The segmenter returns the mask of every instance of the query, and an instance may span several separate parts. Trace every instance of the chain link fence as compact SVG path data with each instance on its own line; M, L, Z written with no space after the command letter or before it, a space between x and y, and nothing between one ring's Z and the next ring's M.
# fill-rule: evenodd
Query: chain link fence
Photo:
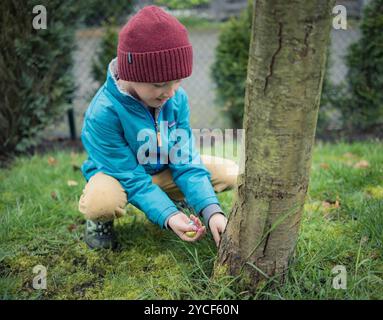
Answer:
M229 128L230 124L219 107L215 102L215 84L210 75L210 70L215 58L215 49L217 45L220 31L218 24L231 16L239 14L239 10L246 6L246 1L241 1L243 6L237 6L238 11L232 10L227 13L213 12L219 8L216 1L212 1L211 5L197 10L188 10L168 11L178 17L183 15L203 17L217 20L210 26L202 27L188 27L190 39L193 46L194 58L193 74L188 78L183 80L182 85L189 97L191 109L191 128ZM80 136L84 114L92 97L101 84L94 80L92 73L92 65L95 55L99 48L104 31L102 27L80 28L76 33L76 48L73 53L74 65L73 74L77 88L72 103L73 107L74 123L76 130L76 138ZM347 77L347 69L345 61L348 46L358 40L360 36L359 24L363 7L367 1L349 0L347 1L337 1L337 4L343 4L348 10L348 22L346 30L338 30L332 29L331 36L330 59L331 59L330 78L335 85L341 82ZM64 115L57 123L46 129L44 135L47 139L66 138L70 137L68 115ZM145 5L151 4L151 1L143 1L134 7L133 14Z

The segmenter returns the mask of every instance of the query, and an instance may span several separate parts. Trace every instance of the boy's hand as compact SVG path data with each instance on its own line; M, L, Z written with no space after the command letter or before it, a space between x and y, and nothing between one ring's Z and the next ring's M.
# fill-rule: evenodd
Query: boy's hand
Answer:
M217 214L212 215L210 219L209 220L209 226L215 242L217 247L218 247L221 239L221 235L225 230L227 223L227 219L224 215L220 213L215 213Z
M202 238L206 232L206 227L202 225L201 220L193 215L190 215L190 218L182 212L178 213L169 218L168 225L183 241L193 242L198 240ZM195 236L189 238L185 233L189 231L196 231ZM188 223L193 220L194 225Z

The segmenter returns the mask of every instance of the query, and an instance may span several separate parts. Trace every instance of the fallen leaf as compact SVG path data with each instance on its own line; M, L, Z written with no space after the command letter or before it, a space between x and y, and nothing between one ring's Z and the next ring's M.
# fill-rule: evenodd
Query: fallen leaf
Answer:
M70 224L68 227L69 232L72 232L77 229L77 225L75 224Z
M57 160L53 157L51 155L48 159L48 164L52 166L57 164Z
M322 201L322 207L326 209L335 209L340 207L340 202L338 196L337 196L335 201L330 199L324 200L326 201Z
M323 207L326 208L326 209L331 207L331 204L329 202L325 201L323 201L322 204Z
M58 199L57 195L55 191L52 191L51 193L51 197L53 200L57 200Z
M369 162L365 160L362 160L358 162L354 165L354 168L365 168L369 167Z
M343 157L350 158L354 158L358 157L350 152L347 152L343 154Z
M67 183L67 185L71 187L72 186L77 186L78 184L76 181L72 180L68 180Z
M328 168L329 170L329 164L325 163L322 163L321 162L320 167L327 170Z
M326 202L330 204L331 205L337 204L335 203L338 201L338 197L337 196L336 200L329 199L323 200Z

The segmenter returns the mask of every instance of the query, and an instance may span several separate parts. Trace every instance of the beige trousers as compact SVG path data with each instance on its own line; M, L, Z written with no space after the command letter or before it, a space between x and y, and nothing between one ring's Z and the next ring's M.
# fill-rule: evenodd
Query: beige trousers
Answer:
M124 214L128 201L126 193L118 180L101 172L99 172L90 178L84 189L79 201L79 211L84 214L85 218L91 220L109 220L120 217ZM233 189L236 185L239 168L234 161L218 157L205 155L201 155L201 160L211 175L211 182L216 193L217 192ZM152 176L152 182L158 185L173 200L178 201L184 199L184 196L173 181L170 169L165 170Z

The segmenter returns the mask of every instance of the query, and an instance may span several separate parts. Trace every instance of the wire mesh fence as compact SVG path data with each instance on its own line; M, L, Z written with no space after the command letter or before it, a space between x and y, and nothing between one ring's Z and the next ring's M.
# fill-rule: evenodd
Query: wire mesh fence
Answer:
M193 64L193 74L188 78L183 80L182 86L188 94L191 108L191 127L196 128L230 128L230 123L219 106L215 101L215 90L216 86L210 74L210 70L215 58L215 51L221 30L218 26L233 15L238 16L239 12L231 10L226 14L214 12L218 8L217 1L212 1L211 5L197 10L186 10L168 11L178 17L186 14L190 16L196 15L216 19L216 23L202 27L188 27L190 40L193 46L194 59ZM93 27L83 27L76 32L76 48L73 53L74 64L73 75L76 85L76 89L72 104L76 134L78 138L81 131L84 114L93 96L102 83L97 82L92 75L92 65L95 57L95 53L99 50L105 28L101 26ZM340 29L332 29L331 33L330 60L331 58L330 78L335 85L341 82L347 77L347 70L345 59L348 46L358 40L360 36L359 26L361 14L365 1L343 1L346 8L352 8L346 30ZM48 138L66 138L70 136L68 116L64 115L58 122L46 129L44 136ZM141 1L126 18L127 19L145 5L150 4L151 1ZM108 17L99 17L98 21L102 21ZM341 0L336 3L342 4ZM109 66L105 65L105 69Z

